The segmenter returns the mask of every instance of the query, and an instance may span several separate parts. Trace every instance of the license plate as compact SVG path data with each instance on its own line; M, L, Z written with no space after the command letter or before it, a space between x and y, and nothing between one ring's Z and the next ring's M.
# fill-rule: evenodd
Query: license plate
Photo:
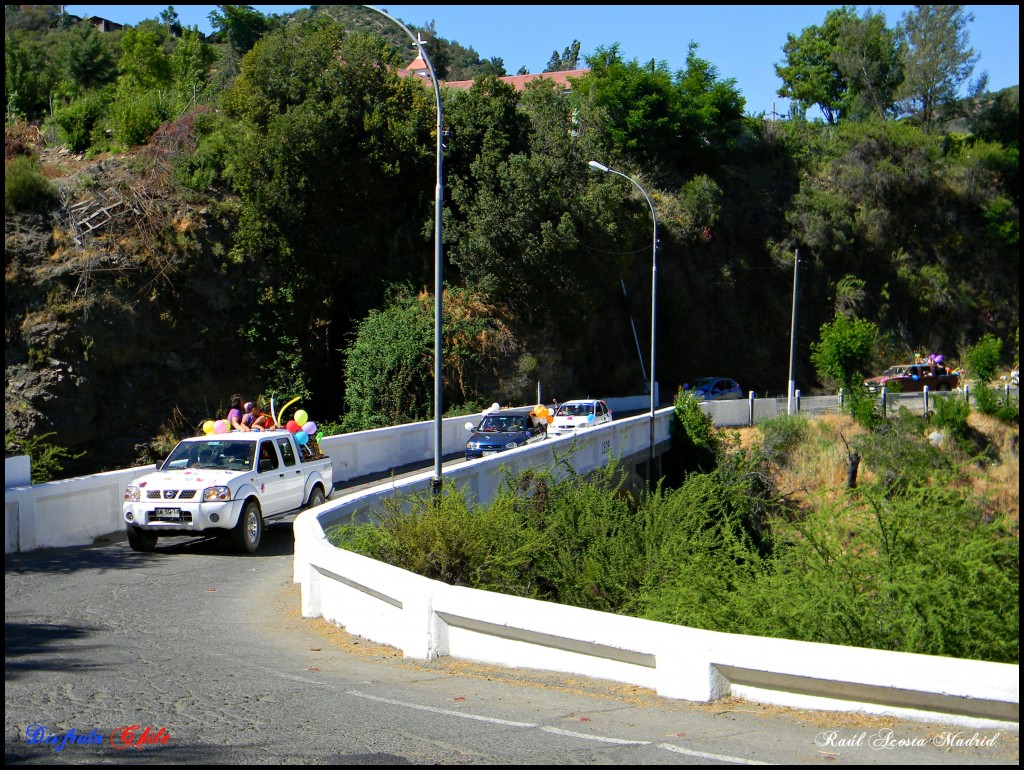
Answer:
M482 456L486 456L495 454L498 452L495 450L491 450L489 451L482 451Z
M181 508L155 508L150 517L150 521L181 521Z

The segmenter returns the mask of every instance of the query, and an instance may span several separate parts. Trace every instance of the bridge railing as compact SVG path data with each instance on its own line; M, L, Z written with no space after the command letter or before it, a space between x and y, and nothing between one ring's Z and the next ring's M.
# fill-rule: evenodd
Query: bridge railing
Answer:
M974 726L1014 727L1019 718L1019 666L723 633L718 633L449 585L332 546L327 532L340 522L370 522L385 498L430 494L431 472L342 496L299 515L294 524L295 551L293 580L300 584L303 617L321 617L356 635L398 648L406 657L422 659L450 656L509 666L554 670L654 688L662 696L707 702L729 695L792 707L871 713ZM548 463L568 450L573 440L567 436L461 464L445 472L446 484L454 484L480 503L490 499L505 477L504 470ZM566 459L579 474L603 464L609 451L619 457L645 457L650 442L648 417L644 414L585 432ZM657 444L667 441L673 417L671 408L657 412ZM738 418L743 401L709 405L726 422Z

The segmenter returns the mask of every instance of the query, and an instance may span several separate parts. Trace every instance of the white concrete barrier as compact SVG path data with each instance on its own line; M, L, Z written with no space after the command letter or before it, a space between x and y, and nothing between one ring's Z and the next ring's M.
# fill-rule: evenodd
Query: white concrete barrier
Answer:
M295 522L294 580L300 584L303 617L322 617L356 635L398 648L407 658L430 659L445 655L508 666L552 670L630 683L654 689L663 696L706 702L731 694L760 702L804 708L862 712L981 727L1016 728L1019 717L1019 666L1013 665L719 633L447 585L331 546L325 531L341 521L368 521L385 496L415 492L429 494L431 473L342 497L300 515ZM445 474L445 483L455 483L483 502L499 487L503 458L518 467L547 462L571 442L559 438L461 465ZM578 450L567 459L580 474L596 466L602 449L620 442L627 452L644 450L650 438L646 416L597 428L580 438ZM670 425L667 419L656 424L659 433Z

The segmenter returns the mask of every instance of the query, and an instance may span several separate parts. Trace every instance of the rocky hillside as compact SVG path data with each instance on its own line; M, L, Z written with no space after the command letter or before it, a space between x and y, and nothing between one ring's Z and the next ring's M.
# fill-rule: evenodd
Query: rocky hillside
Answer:
M125 156L88 158L46 148L28 132L17 138L7 136L7 146L37 159L44 175L55 185L59 204L46 214L25 211L5 217L5 404L5 433L46 438L77 457L63 464L70 473L110 469L153 460L165 450L167 443L220 411L233 391L246 386L248 356L237 355L243 344L235 332L234 311L246 301L231 292L234 267L219 257L223 205L213 200L185 199L172 183L169 159L189 137L179 128L177 143L160 138ZM209 403L196 394L223 393L223 403Z

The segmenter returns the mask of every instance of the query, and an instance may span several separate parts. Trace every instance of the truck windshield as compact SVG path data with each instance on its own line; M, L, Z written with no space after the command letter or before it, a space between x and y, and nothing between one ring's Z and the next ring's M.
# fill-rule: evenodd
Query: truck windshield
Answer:
M220 468L232 470L244 470L252 468L255 450L255 444L251 442L229 441L217 439L211 439L207 441L183 442L174 449L161 466L161 470L196 468Z

